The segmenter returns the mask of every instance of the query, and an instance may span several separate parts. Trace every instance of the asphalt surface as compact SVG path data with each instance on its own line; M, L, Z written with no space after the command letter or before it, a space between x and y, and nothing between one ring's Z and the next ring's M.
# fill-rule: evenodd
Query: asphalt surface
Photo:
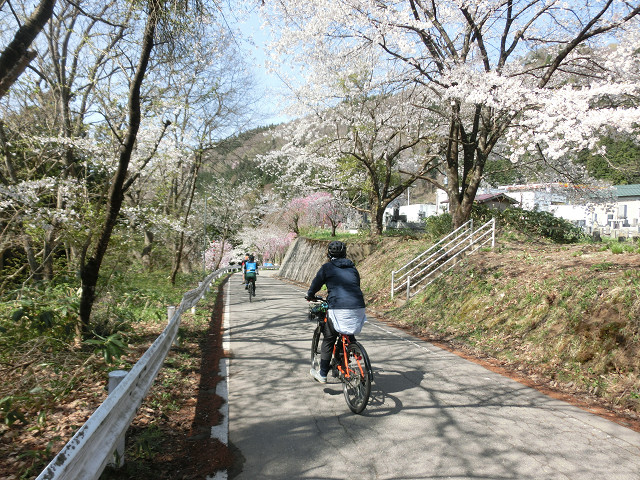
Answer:
M368 351L374 371L373 395L366 410L358 416L350 412L344 400L341 383L329 375L329 383L322 385L310 378L310 346L314 325L306 320L307 308L303 290L282 282L263 270L257 280L257 295L251 303L238 275L234 275L226 285L230 325L229 408L229 443L236 453L237 463L229 472L229 479L529 479L621 479L640 479L640 434L541 393L372 319L357 338Z

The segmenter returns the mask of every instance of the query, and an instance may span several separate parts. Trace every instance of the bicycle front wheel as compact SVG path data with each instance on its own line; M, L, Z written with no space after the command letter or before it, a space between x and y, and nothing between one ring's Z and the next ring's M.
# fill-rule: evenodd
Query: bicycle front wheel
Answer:
M347 404L352 412L358 414L362 412L366 407L370 396L372 375L369 359L364 348L358 341L347 346L347 359L346 363L347 371L343 377L343 391Z
M319 324L315 330L313 336L311 348L311 368L319 372L320 366L321 350L321 328Z

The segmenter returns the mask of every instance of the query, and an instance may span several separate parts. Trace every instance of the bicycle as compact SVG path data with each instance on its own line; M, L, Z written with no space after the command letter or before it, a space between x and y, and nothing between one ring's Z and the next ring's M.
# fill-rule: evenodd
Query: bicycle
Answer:
M360 342L350 340L349 335L338 332L337 338L332 350L331 369L332 375L343 383L343 391L347 405L353 413L359 414L365 409L368 403L371 390L371 384L373 377L370 361L365 349ZM316 297L317 302L310 306L309 313L309 320L318 322L312 338L311 352L311 365L313 369L319 370L320 364L320 351L323 323L328 321L326 314L328 306L326 300L320 297Z
M249 278L251 279L247 279L248 284L247 286L250 302L252 302L252 298L255 297L255 278Z

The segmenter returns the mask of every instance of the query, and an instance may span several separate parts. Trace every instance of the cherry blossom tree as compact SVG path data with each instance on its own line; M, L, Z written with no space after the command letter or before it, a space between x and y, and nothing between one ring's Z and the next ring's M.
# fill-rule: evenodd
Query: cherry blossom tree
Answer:
M212 245L231 246L237 243L236 235L246 224L250 224L256 213L256 204L259 203L258 194L253 187L253 182L247 181L240 183L236 183L230 180L219 178L206 188L204 193L207 197L206 205L200 205L206 216L206 223L205 227L207 240L213 237ZM222 248L217 248L218 257L211 257L212 261L206 263L212 265L214 270L225 264L222 255L226 250ZM232 256L227 256L226 261L230 260Z
M152 0L149 4L141 44L138 62L134 68L129 91L128 102L128 120L122 137L119 137L121 143L116 171L111 180L106 208L106 215L97 239L89 256L82 266L81 272L82 290L80 302L80 327L84 333L88 329L92 310L96 294L96 287L101 266L109 244L113 230L116 225L124 199L125 187L130 163L141 121L141 88L155 41L156 30L160 22L162 5Z
M291 200L283 210L282 217L290 230L298 236L301 226L322 227L329 225L332 231L332 236L335 236L336 230L339 224L347 219L348 208L344 202L327 192L320 191L301 197L296 197Z
M199 170L212 158L206 153L244 121L251 97L243 63L226 33L229 25L218 17L217 5L197 0L186 2L94 2L84 0L58 3L54 18L34 45L40 53L0 103L0 223L3 235L0 244L0 263L5 252L26 262L12 271L15 278L50 279L55 275L53 256L73 274L82 272L83 284L82 318L85 326L90 314L92 285L96 280L113 235L118 235L118 247L140 245L137 235L145 238L140 259L151 268L150 255L154 242L163 242L174 256L174 267L189 265L195 255L202 259L202 224L190 214L200 201ZM133 56L137 48L142 53L136 66ZM26 5L30 2L18 0L11 5Z
M446 184L429 175L424 179L447 191L455 226L468 218L487 163L498 152L515 160L526 151L546 159L561 158L567 149L593 142L594 133L610 127L629 130L638 124L637 105L628 100L638 96L637 78L626 80L616 72L630 68L628 54L636 55L631 37L638 29L639 1L590 1L448 0L437 2L415 0L371 2L367 0L281 0L263 8L263 13L278 35L271 51L276 61L279 55L293 55L293 61L306 67L299 78L290 77L289 81L302 105L317 104L318 99L345 100L344 95L336 87L337 81L359 72L362 58L381 58L389 82L421 90L423 100L411 102L415 112L429 111L431 128L438 146L426 154L439 156L439 167L446 176ZM603 55L602 51L616 42L620 55ZM300 115L309 112L309 108L299 110Z
M242 82L242 61L221 61L221 57L232 58L228 39L216 40L218 23L207 5L195 0L186 9L186 2L60 2L55 19L46 30L46 41L37 44L41 54L2 100L2 122L0 126L1 167L0 220L3 230L0 255L9 249L22 248L32 275L52 278L51 259L64 243L69 267L75 264L82 277L81 323L86 329L95 295L95 285L113 233L132 239L139 226L150 246L152 233L160 233L165 240L177 235L192 252L194 244L189 241L194 227L189 215L189 205L196 203L198 165L206 161L205 150L234 126L234 116L251 98L240 90L248 84ZM140 53L138 64L132 58L135 45ZM13 273L24 276L24 266Z
M276 223L280 224L294 234L299 236L301 228L309 226L311 227L315 226L322 227L327 224L331 225L334 235L336 226L344 219L344 208L330 193L320 191L311 193L307 195L294 197L280 208L274 218Z
M214 271L221 267L228 266L232 258L233 250L231 243L227 240L220 241L215 241L210 243L204 254L205 258L205 266L208 271Z
M82 230L92 225L95 212L91 212L90 205L104 205L105 189L96 188L95 179L104 173L104 158L113 155L102 141L91 136L85 120L88 112L95 111L95 93L99 78L113 78L113 57L108 53L123 36L131 12L131 8L116 9L113 1L97 7L60 2L54 16L34 46L40 53L5 98L3 104L0 139L9 185L15 185L22 180L33 181L39 176L48 176L54 181L48 183L59 192L48 193L41 198L40 207L52 211L51 222L45 230L20 231L26 256L37 261L30 261L31 276L51 279L54 273L52 253L65 246L69 270L76 274L89 245L84 234L72 235L73 223L64 224L65 218L74 218L85 225ZM64 193L70 189L74 190L74 197ZM102 201L89 197L102 196ZM100 160L88 161L92 157Z
M282 149L261 157L262 166L267 169L275 168L281 172L280 182L299 188L318 188L336 193L347 199L351 207L370 215L372 235L379 235L382 231L383 216L386 206L400 195L419 177L427 174L437 166L437 144L427 142L434 137L430 115L426 109L415 110L414 103L426 101L416 88L399 88L380 77L378 59L364 59L361 63L361 71L339 79L338 91L346 99L333 106L333 99L317 98L310 103L313 113L282 130L283 139L290 138Z
M324 224L324 221L328 223L331 229L331 235L336 237L336 230L338 226L347 220L349 211L350 210L343 200L326 192L318 192L316 195L315 206L314 210L316 212L316 224Z
M295 239L296 234L281 226L273 223L264 223L254 227L247 227L238 233L238 238L240 241L237 250L241 252L252 252L258 256L263 262L268 261L279 263L283 258L290 244Z
M287 228L298 236L301 225L305 222L309 208L308 197L294 197L288 204L284 212L283 218L287 224Z

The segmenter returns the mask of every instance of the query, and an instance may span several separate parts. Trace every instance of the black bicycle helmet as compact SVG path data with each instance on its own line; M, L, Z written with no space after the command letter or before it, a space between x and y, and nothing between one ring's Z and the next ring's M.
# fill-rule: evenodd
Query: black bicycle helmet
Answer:
M343 242L337 241L331 241L328 246L328 257L333 258L342 258L346 257L346 246Z

